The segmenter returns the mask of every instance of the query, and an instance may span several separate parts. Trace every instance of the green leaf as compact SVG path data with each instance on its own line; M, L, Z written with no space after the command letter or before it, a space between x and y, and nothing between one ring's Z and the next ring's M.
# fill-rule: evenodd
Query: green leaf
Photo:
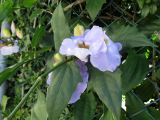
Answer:
M154 33L155 31L158 32L160 31L160 19L158 19L152 18L154 19L150 19L146 20L146 19L139 24L139 27L142 32L147 35L150 35Z
M45 33L45 27L43 26L36 28L36 30L32 40L32 47L35 47L39 44L43 37Z
M72 95L72 94L76 88L77 84L81 81L81 78L80 73L74 61L72 61L58 68L54 71L52 75L54 76L53 80L52 80L51 84L48 89L47 96L47 109L49 117L49 120L57 120L64 109L67 105Z
M153 84L151 82L153 81L151 81L147 79L143 81L140 86L136 87L134 90L135 94L139 96L137 97L140 97L141 100L146 102L153 97L153 93L154 95L156 91L155 92L155 88Z
M31 120L47 120L47 115L48 117L47 113L46 104L45 95L40 91L38 91L38 99L36 103L32 109L31 112Z
M150 10L150 7L147 5L145 5L141 11L141 15L144 17L145 17L149 14Z
M149 4L149 2L150 4L152 0L145 0L145 3Z
M113 113L108 110L106 111L105 112L101 117L100 120L115 120Z
M113 41L122 43L122 46L125 47L134 47L149 46L153 46L153 42L152 44L143 33L139 32L137 28L136 27L132 27L128 25L126 26L119 24L113 24L111 28L111 29L112 30L107 32L112 36L110 36Z
M160 69L159 67L156 71L156 73L154 74L157 79L160 79Z
M7 103L10 98L4 95L2 98L1 104L2 108L2 112L5 112L7 104Z
M147 60L146 60L144 55L140 55L133 53L131 53L127 58L125 63L121 66L122 74L122 90L124 94L129 91L143 81L148 71L148 65Z
M86 94L80 97L82 98L75 104L74 108L74 112L73 114L74 120L92 120L94 116L94 114L96 110L96 103L95 98L93 94L94 93L90 93Z
M93 70L95 71L92 71L91 76L91 80L93 81L93 85L94 89L102 102L104 103L109 110L113 113L116 118L118 118L120 117L121 107L121 95L122 97L121 90L121 72L122 71L118 70L114 72L101 72L97 70Z
M37 17L43 13L43 10L41 9L37 9L34 11L32 11L32 13L30 17L29 16L30 21L32 21Z
M19 70L22 65L32 60L24 60L22 61L17 63L7 68L1 72L0 73L0 85L6 80L10 77L14 75L15 74L17 70Z
M150 13L153 14L157 11L157 7L156 4L151 4L150 7Z
M118 120L114 117L113 113L105 108L103 109L103 113L101 117L100 116L100 120ZM129 120L126 115L126 113L122 108L121 111L121 116L119 120Z
M144 5L144 0L137 0L137 2L140 8L142 9Z
M70 36L70 30L65 18L63 11L63 9L60 3L55 10L52 17L51 22L52 28L54 33L54 37L55 47L56 51L59 51L59 48L64 38L66 38Z
M49 33L50 32L45 32L45 36L44 34L43 38L40 43L40 47L46 47L51 48L55 45L54 44L53 34Z
M132 92L131 92L127 94L126 97L126 101L127 113L132 120L157 120L155 119L154 118L148 111L147 108L146 108L141 100L142 99L137 98L139 97L137 96Z
M86 0L86 8L92 20L94 20L98 13L101 9L102 5L107 1L105 0L97 0L99 1L95 0Z
M12 10L13 4L12 0L7 0L1 4L0 5L0 22L1 22L7 17L11 14L9 13L12 13L13 8Z
M27 120L31 120L31 116L28 116L24 119Z
M156 109L152 107L150 107L149 109L150 115L151 113L152 117L153 115L156 120L160 120L160 110L158 109Z
M29 8L33 6L37 1L38 0L23 0L23 6Z

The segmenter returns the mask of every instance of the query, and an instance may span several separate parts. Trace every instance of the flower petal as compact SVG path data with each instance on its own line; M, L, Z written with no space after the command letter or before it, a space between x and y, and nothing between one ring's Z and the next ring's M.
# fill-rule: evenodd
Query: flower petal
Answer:
M14 45L12 48L13 53L15 53L19 52L19 46L18 45Z
M59 51L62 55L66 55L69 56L73 55L73 51L75 47L76 48L77 47L75 43L74 43L72 39L66 38L68 39L64 39L62 43Z
M79 67L81 76L82 78L82 82L79 82L76 89L72 95L71 100L70 98L69 104L75 103L76 101L80 99L81 94L86 90L89 76L87 66L86 67L85 62L78 60L77 59L76 63Z
M85 35L85 44L89 45L89 50L91 54L91 55L96 54L100 52L105 52L107 49L104 39L105 39L105 33L102 29L101 27L97 26L93 26L91 30L88 31Z
M83 82L79 82L81 83L78 83L77 87L73 94L72 95L71 100L70 98L69 104L73 104L74 103L78 100L80 99L81 94L85 91L87 87L87 83Z
M48 85L50 85L52 80L52 72L48 74L48 76L47 81L46 81Z
M117 51L117 47L118 49L119 52L122 48L122 44L118 42L115 43L109 38L110 37L105 34L105 39L107 43L107 46L114 46L112 45L117 46L113 48L115 49L113 50Z
M87 83L89 78L88 69L86 65L85 66L85 62L78 60L77 59L76 63L79 67L81 76L84 83L85 81Z
M104 32L101 27L97 26L93 26L91 29L91 30L88 31L85 35L85 42L90 43L94 43L96 41L104 40Z
M117 45L118 44L113 43L108 46L107 47L107 52L102 52L96 55L91 55L91 58L90 58L92 65L102 71L108 71L112 72L120 65L121 61L121 55L119 53L119 49Z
M122 44L118 42L116 43L115 43L119 51L122 49Z
M75 48L72 53L73 53L73 55L80 59L82 61L87 62L88 60L88 56L90 53L88 49L84 48Z
M15 46L4 46L0 49L0 53L3 55L11 55L11 54L19 52L19 46L17 45L13 45Z
M96 55L91 55L90 58L91 63L94 67L100 69L98 70L104 71L108 70L108 62L110 61L107 61L107 57L106 53L102 52L104 53L100 53Z
M60 51L59 52L63 55L72 56L72 55L77 57L81 60L85 62L89 61L88 60L87 56L89 55L89 50L85 48L79 48L75 41L71 39L64 39L64 42L63 40L62 44L60 48Z
M89 49L90 53L90 55L95 55L101 52L106 52L107 50L107 49L106 45L104 41L100 42L101 41L97 41L91 44Z

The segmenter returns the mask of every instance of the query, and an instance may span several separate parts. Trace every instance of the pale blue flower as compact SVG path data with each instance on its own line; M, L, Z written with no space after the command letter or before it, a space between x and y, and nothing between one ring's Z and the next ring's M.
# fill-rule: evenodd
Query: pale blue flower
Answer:
M72 104L79 100L82 93L86 90L88 82L89 77L88 70L85 64L85 62L88 62L89 58L91 63L95 68L97 68L102 71L108 71L112 72L120 65L121 61L121 56L119 52L122 48L122 45L119 43L114 43L106 34L102 29L102 28L97 26L93 26L92 29L88 30L84 31L86 32L81 32L81 26L78 26L78 28L76 31L76 36L71 36L73 37L64 39L61 45L60 50L59 52L63 55L70 56L75 56L80 59L76 61L76 62L79 67L80 72L82 79L82 81L78 83L76 88L70 99L69 104ZM52 83L51 82L52 74L49 74L47 81L48 84ZM82 35L80 34L83 33Z
M105 30L104 32L101 27L97 26L93 26L92 29L88 30L86 30L84 34L80 36L77 36L69 38L64 39L60 48L60 51L59 51L62 55L71 56L75 56L81 60L81 61L88 62L88 59L90 55L90 61L92 65L102 71L110 71L112 72L120 65L121 61L121 56L119 52L120 51L122 47L120 43L115 43L105 34Z
M19 51L19 47L16 41L13 46L4 46L0 48L0 54L3 55L12 55L14 53L18 53Z

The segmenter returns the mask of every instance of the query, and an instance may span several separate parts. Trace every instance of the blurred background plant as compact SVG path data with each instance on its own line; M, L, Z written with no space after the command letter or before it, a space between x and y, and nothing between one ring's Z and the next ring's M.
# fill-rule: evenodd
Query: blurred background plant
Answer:
M121 120L125 120L129 119L136 120L160 120L160 47L159 49L160 41L160 1L158 0L100 0L24 0L1 0L0 9L0 22L7 18L14 22L16 27L16 34L20 40L19 39L20 52L16 54L7 57L7 66L12 66L12 68L5 72L0 74L0 81L7 80L7 89L1 104L4 118L8 116L31 87L34 83L36 78L49 68L53 66L53 55L57 52L55 46L56 39L64 38L63 34L67 34L66 21L69 25L69 31L73 31L73 28L78 24L82 24L86 29L94 25L98 25L104 28L113 41L120 41L123 45L123 51L121 51L123 64L120 67L121 71L126 74L122 74L122 92L124 96L122 101L126 103L126 110L122 110ZM82 97L75 105L68 105L60 116L59 120L98 120L96 119L105 120L110 120L114 119L112 114L99 99L95 92L92 93L92 82L90 82L87 92ZM46 78L43 79L35 91L31 93L29 97L12 119L15 120L42 120L46 118L45 112L38 112L37 109L41 110L38 105L42 104L45 100L44 96L47 90ZM65 14L59 13L55 11L60 2ZM78 111L82 111L79 114Z

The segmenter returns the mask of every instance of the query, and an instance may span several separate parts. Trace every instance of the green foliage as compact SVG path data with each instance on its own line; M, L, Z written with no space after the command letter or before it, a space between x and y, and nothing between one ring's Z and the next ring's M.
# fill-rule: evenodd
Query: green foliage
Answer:
M144 55L136 55L135 53L131 53L127 58L125 63L121 66L122 74L122 89L123 93L125 93L129 91L135 87L143 81L148 71L148 69L147 60L146 60Z
M7 104L7 103L10 98L6 96L3 96L2 99L1 104L2 108L2 112L5 112Z
M20 69L21 66L25 63L31 61L29 60L24 60L22 61L7 68L3 71L0 73L0 84L1 84L10 77L11 77L15 74L18 69Z
M63 9L60 3L55 10L53 14L51 22L53 31L54 33L54 39L55 47L56 51L58 51L61 44L64 38L69 37L70 33L69 27L67 23L63 12Z
M113 113L107 110L106 112L105 110L105 112L100 119L101 120L115 120Z
M152 18L145 20L141 22L139 28L140 26L140 29L144 34L149 35L153 34L155 32L159 32L160 30L160 19L155 19Z
M13 8L13 4L12 0L7 0L1 4L0 5L0 24L6 17L7 19L8 15L11 15Z
M48 117L47 113L46 104L45 96L42 92L38 90L38 99L35 105L34 106L31 111L31 120L47 120L47 115Z
M139 7L142 9L144 5L145 0L137 0Z
M92 20L93 20L93 22L96 17L99 11L101 10L102 6L106 1L107 0L99 0L97 3L97 0L86 0L86 8Z
M133 47L148 46L153 46L153 45L147 38L143 33L139 32L137 28L136 27L132 27L128 25L127 26L119 24L113 24L111 28L111 29L112 30L107 32L111 35L112 40L116 42L121 42L124 48L125 47Z
M101 100L106 106L114 115L117 119L120 117L121 105L121 94L122 96L121 91L121 72L122 71L118 70L113 73L109 72L101 72L97 70L94 70L92 73L91 80L93 80L93 87L95 91Z
M126 99L127 113L132 120L155 120L155 118L149 113L147 109L144 105L143 102L133 93L131 92L126 95Z
M36 0L22 0L24 8L25 7L30 8L38 1Z
M42 14L43 10L41 9L36 9L36 10L32 12L31 16L28 18L32 21L40 15Z
M45 33L45 29L42 25L41 27L36 29L35 33L32 40L32 46L35 47L39 44L43 37Z
M160 120L160 111L155 109L156 108L150 107L149 109L149 113L150 112L152 116L155 116L153 117L157 120Z
M147 79L147 80L144 81L140 84L142 85L140 85L134 89L134 91L136 94L141 100L146 102L147 101L152 98L155 94L156 91L155 90L154 84L151 82L153 81L151 81ZM142 91L144 92L141 92Z
M155 73L155 76L159 81L160 77L160 69L157 69Z
M157 6L158 0L137 0L139 6L141 10L141 14L144 18L145 17L150 13L150 14L154 14L157 10Z
M94 116L96 109L96 104L95 95L94 97L93 93L89 93L84 95L80 98L82 99L76 103L74 107L73 115L73 119L76 120L92 120Z
M57 120L64 109L67 105L71 97L71 96L75 89L77 85L77 83L81 81L81 77L78 69L74 62L70 62L55 70L52 75L54 78L51 83L51 84L48 89L47 96L47 108L49 120Z

